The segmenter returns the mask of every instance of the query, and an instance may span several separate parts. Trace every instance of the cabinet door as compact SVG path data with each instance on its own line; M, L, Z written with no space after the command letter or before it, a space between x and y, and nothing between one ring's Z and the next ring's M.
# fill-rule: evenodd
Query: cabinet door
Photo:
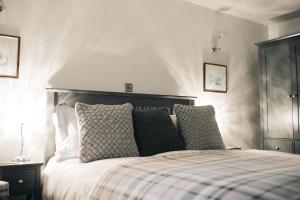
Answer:
M266 76L266 83L267 105L267 130L264 135L265 137L280 138L293 138L293 116L292 118L293 111L292 98L288 97L291 93L292 85L292 79L291 74L292 72L290 62L290 46L288 42L280 42L266 48L265 52Z
M295 141L295 152L296 154L300 154L300 141Z
M267 133L268 128L267 111L267 102L266 81L267 77L266 72L266 48L259 48L259 57L260 63L259 61L260 67L260 108L260 124L262 129L261 130L265 136Z
M300 101L299 96L300 88L300 38L295 38L297 39L292 40L291 45L291 54L292 66L297 69L296 72L298 73L294 73L291 75L296 77L294 79L298 80L298 86L297 90L299 91L295 92L298 94L296 98L295 97L294 108L294 135L295 139L300 139L299 124L300 115L299 114L299 107ZM297 85L297 82L296 83Z

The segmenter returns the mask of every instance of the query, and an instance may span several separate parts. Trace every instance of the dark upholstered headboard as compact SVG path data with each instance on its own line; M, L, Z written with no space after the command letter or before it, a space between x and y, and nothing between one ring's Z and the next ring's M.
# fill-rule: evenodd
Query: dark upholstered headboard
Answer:
M131 103L135 109L142 109L154 107L168 107L171 113L173 113L173 105L175 104L194 105L194 101L195 97L187 96L158 95L148 94L126 93L113 92L93 91L76 90L62 89L47 89L47 94L48 98L47 107L47 144L45 154L45 163L54 155L55 149L55 139L54 126L52 120L52 115L55 109L55 106L59 104L64 103L74 108L76 102L80 102L90 104L116 104Z

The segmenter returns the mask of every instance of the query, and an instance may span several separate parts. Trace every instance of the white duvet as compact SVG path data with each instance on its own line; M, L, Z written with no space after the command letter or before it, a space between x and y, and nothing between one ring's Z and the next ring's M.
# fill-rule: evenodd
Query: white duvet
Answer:
M80 163L79 159L72 159L61 162L57 161L56 157L52 157L49 161L42 174L43 184L43 199L48 200L85 200L89 198L97 182L104 173L113 167L130 160L135 159L131 157L125 158L119 158L100 160L88 163Z

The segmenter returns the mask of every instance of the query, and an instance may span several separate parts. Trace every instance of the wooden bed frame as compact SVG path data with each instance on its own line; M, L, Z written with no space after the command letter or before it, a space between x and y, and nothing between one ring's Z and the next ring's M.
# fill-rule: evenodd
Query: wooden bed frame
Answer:
M174 104L194 105L194 99L197 97L187 96L159 95L149 94L126 93L114 92L93 91L77 90L65 89L61 89L47 88L47 96L48 100L47 105L47 141L45 155L45 163L54 155L55 151L55 139L54 126L52 120L52 115L55 109L56 105L64 103L74 108L76 102L80 102L90 104L116 104L131 103L135 109L141 109L157 107L168 107L172 115L173 109Z

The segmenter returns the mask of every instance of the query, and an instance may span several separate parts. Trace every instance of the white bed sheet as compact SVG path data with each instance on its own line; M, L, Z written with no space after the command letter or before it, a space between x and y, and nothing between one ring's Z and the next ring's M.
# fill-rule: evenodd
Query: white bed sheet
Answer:
M106 171L120 164L134 159L133 157L121 158L117 158L101 160L88 163L80 163L80 159L70 159L59 163L54 155L49 161L42 174L43 192L43 199L48 200L85 200L89 199L91 193L100 177L104 175Z

